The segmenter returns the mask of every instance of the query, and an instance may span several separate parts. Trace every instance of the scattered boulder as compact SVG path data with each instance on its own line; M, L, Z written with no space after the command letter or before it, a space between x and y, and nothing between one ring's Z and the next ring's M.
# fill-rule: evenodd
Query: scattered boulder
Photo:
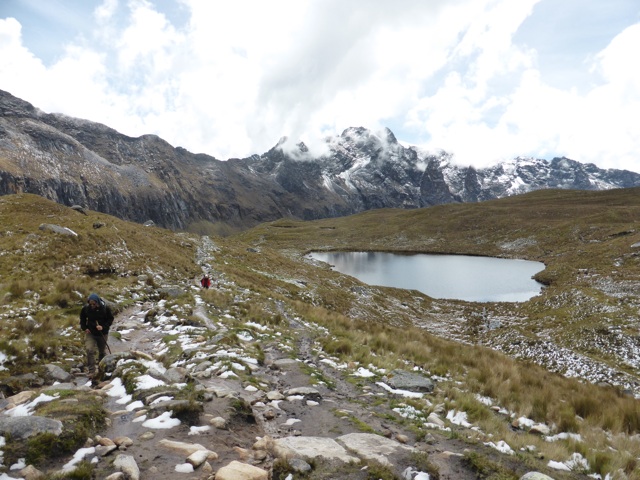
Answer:
M409 391L430 393L434 390L435 386L434 382L429 378L417 373L400 370L394 370L384 378L385 382L394 389L408 390Z
M119 361L125 359L136 359L135 355L131 352L119 352L117 353L109 354L104 357L100 362L99 366L100 370L106 373L114 372L116 368Z
M227 465L221 468L217 471L215 476L216 480L268 480L269 476L268 472L260 468L244 463L236 461L232 461Z
M21 392L6 399L9 404L18 405L26 402L30 400L36 396L36 391L26 390Z
M187 463L191 464L195 468L200 467L205 461L209 460L211 452L204 450L197 450L187 457Z
M46 364L44 366L47 378L52 381L56 382L54 381L65 383L70 382L74 378L73 375L61 368L60 366L52 364Z
M331 438L321 437L292 436L274 440L274 455L280 458L286 459L295 457L302 458L306 461L322 458L331 461L340 461L346 463L359 463L360 459L349 454L344 447Z
M76 211L84 215L87 215L85 208L79 205L74 205L70 207L71 209Z
M167 287L162 287L158 289L158 293L161 298L176 298L181 296L185 294L185 290L179 287L175 286L165 286Z
M291 388L284 392L284 395L288 397L291 396L303 396L305 399L318 401L322 399L322 396L318 390L312 387L297 387L295 388Z
M288 463L292 470L296 473L305 474L311 471L312 467L308 463L301 459L297 458L293 458L288 461Z
M182 383L186 381L188 373L187 369L183 367L172 367L165 371L164 375L167 379L169 383Z
M25 439L41 433L51 433L57 436L61 434L63 426L62 422L50 418L38 416L4 417L0 417L0 433L6 437L9 436L13 439Z
M335 440L344 446L349 451L356 453L358 456L367 460L373 460L383 465L391 465L387 457L403 450L408 451L413 451L414 449L399 442L379 435L367 433L351 433L339 437Z
M45 224L40 224L39 229L43 231L49 231L57 234L77 237L79 235L72 230L66 227L62 227L58 225L52 224Z
M274 369L277 370L286 370L294 367L298 365L299 362L297 360L289 358L284 358L282 359L275 360L270 366Z
M41 480L45 478L45 474L33 466L29 465L22 469L18 472L21 477L25 480Z
M200 451L206 451L208 454L208 460L216 460L219 456L214 452L209 450L201 444L197 444L182 442L174 441L163 439L158 442L158 445L188 457L195 452Z
M553 480L553 478L539 472L529 472L519 478L521 479L519 480Z
M5 395L10 396L16 393L33 388L40 388L45 384L44 379L33 373L28 373L26 374L16 375L5 378L0 385L0 389Z
M114 466L120 471L125 474L125 477L130 480L140 480L140 471L138 466L133 456L121 454L119 454L116 458L114 462Z

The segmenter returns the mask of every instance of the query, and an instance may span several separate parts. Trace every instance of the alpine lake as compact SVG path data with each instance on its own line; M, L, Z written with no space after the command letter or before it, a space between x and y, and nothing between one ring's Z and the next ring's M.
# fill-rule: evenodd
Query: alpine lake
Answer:
M379 252L313 252L308 255L316 260L328 263L336 271L356 278L366 284L372 285L417 290L435 299L454 299L472 302L524 302L541 293L543 285L532 278L546 267L543 263L533 261L476 256L429 254L402 254Z

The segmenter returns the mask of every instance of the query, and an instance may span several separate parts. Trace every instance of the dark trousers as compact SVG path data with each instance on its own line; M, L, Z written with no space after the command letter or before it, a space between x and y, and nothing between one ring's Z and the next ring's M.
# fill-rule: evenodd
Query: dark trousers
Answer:
M97 336L86 332L85 337L85 347L87 354L87 370L90 372L94 372L96 367L96 359L95 355L97 349L98 351L98 363L105 356L106 352L106 345L107 345L105 337L102 335Z

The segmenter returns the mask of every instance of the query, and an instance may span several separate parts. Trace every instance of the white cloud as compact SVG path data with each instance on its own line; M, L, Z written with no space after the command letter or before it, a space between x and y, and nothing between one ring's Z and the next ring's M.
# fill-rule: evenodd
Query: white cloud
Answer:
M549 0L441 0L432 2L371 0L365 7L340 0L211 1L183 0L170 7L162 0L105 0L96 6L72 41L61 40L54 58L39 58L26 46L22 34L31 17L0 19L0 87L46 111L54 111L103 123L128 135L157 134L174 145L226 159L267 151L284 135L317 149L326 134L338 134L347 127L362 126L374 129L389 125L399 139L435 150L453 151L455 160L480 166L521 154L549 158L560 155L606 167L640 170L640 134L635 126L640 99L640 75L634 50L640 41L640 23L627 23L626 28L599 26L597 32L572 24L571 35L584 35L580 49L554 77L549 60L552 29L537 39L534 27L552 22L548 17L557 7ZM566 85L557 80L568 64L575 66ZM526 21L528 31L526 43L513 41ZM586 5L582 11L590 25L597 24ZM38 13L60 23L59 17L39 8ZM570 58L570 44L562 44L563 58ZM617 0L619 8L633 0ZM613 6L605 18L615 19ZM597 35L598 43L590 40L589 34Z

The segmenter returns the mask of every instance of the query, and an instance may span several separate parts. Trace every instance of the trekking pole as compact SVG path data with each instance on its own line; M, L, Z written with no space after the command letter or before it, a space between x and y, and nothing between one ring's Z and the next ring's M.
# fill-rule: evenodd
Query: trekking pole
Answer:
M103 332L102 331L100 332L107 348L109 352L109 354L113 354L112 353L109 346L106 338Z

